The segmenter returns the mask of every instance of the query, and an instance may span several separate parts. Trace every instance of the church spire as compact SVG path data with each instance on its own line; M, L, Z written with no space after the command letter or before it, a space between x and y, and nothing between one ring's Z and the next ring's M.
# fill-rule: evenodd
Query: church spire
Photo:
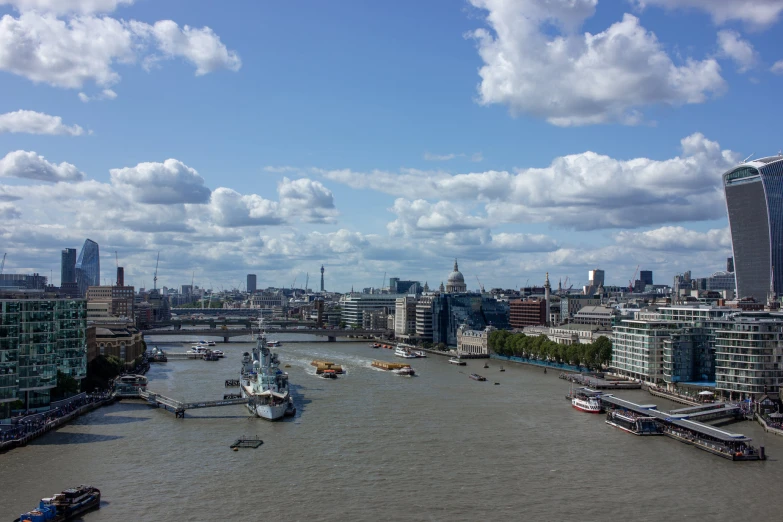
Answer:
M458 263L456 258L455 257L454 267L453 271L455 272L459 271L458 267Z

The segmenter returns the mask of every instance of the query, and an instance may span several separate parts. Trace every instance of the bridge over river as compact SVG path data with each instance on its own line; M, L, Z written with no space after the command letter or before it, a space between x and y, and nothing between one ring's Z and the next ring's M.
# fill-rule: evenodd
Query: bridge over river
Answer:
M147 329L142 331L146 337L158 335L175 336L208 337L221 337L226 344L232 337L249 336L258 333L259 329L245 328L229 328L225 329L215 328L194 328L192 329ZM276 328L266 328L265 333L304 334L326 337L328 342L335 342L338 337L358 336L363 337L370 337L387 334L387 330L355 329L329 329L307 328L288 329Z

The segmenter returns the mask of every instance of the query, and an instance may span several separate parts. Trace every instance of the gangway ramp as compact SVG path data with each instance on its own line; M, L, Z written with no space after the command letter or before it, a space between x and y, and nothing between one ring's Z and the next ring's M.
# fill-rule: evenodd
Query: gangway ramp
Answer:
M158 407L162 406L166 409L170 408L174 411L176 418L184 418L185 410L238 405L249 403L247 398L226 399L210 401L188 402L187 403L147 390L139 390L138 397L142 398L152 405Z

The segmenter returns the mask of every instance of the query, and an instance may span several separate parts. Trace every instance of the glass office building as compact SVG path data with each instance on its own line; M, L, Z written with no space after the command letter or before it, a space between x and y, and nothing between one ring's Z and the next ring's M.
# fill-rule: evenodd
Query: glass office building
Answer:
M8 417L10 404L18 399L24 402L26 409L47 408L50 401L50 390L56 386L58 370L80 381L86 376L87 353L86 338L86 300L80 299L0 299L0 418Z
M773 282L775 294L783 294L783 156L773 156L747 162L725 173L723 179L732 243L737 297L753 297L758 302L765 302Z
M432 297L432 333L433 343L443 343L448 346L457 346L457 331L460 325L466 324L468 330L484 330L488 325L500 329L509 329L509 303L476 294L444 294Z
M76 264L77 258L76 249L67 248L62 250L61 257L61 279L60 284L67 283L76 283Z
M76 272L76 280L78 287L81 296L85 296L88 286L100 286L100 272L99 249L98 244L88 238L84 244L78 257L75 268Z

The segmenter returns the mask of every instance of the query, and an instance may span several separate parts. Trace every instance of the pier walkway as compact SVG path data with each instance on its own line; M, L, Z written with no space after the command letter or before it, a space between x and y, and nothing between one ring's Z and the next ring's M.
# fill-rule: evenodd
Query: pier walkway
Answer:
M151 405L158 407L162 407L168 411L169 407L175 413L175 417L184 419L185 413L187 410L247 404L249 400L245 398L224 399L220 400L192 402L184 402L144 389L140 389L132 391L115 392L116 398L131 399L139 398L146 401Z

